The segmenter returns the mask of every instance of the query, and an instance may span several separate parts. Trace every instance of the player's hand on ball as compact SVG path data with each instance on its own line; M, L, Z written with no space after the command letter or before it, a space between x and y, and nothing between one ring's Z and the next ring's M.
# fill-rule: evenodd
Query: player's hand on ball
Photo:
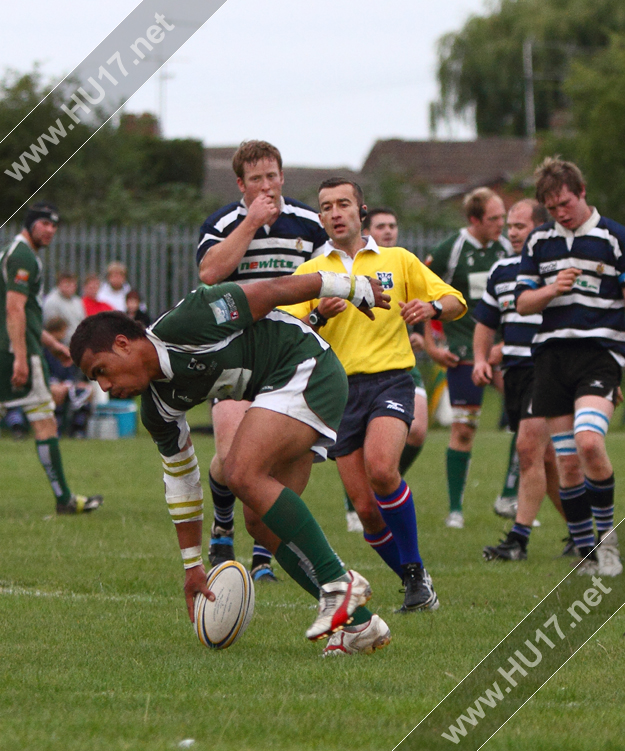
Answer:
M185 574L184 593L190 619L193 624L194 620L194 599L196 594L201 593L210 601L214 601L216 596L206 587L206 574L203 564L192 568L186 569Z

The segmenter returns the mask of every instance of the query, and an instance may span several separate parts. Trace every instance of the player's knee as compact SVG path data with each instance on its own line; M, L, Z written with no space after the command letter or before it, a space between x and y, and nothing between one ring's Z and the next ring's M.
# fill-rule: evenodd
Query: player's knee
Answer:
M601 471L608 462L607 453L603 436L597 433L589 431L581 431L576 433L575 440L580 458L585 467L597 471Z
M243 500L249 497L249 493L253 485L252 473L249 471L249 467L246 468L243 463L235 457L231 458L230 454L222 466L223 476L225 483L235 496Z
M384 457L372 459L368 462L367 471L369 482L374 492L379 495L388 495L394 491L400 483L401 479L398 468L395 463Z
M531 436L523 437L520 436L516 444L517 451L519 459L519 467L522 472L539 463L544 461L544 454L543 445Z
M453 437L455 439L455 443L461 447L461 450L469 450L472 446L474 436L475 432L475 428L465 423L454 423L452 427Z

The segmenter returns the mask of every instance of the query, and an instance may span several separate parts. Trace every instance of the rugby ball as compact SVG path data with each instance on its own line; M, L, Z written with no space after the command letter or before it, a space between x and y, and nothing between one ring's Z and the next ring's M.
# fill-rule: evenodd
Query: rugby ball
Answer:
M201 593L196 595L194 605L194 629L201 643L213 649L224 649L234 644L245 631L253 615L255 600L254 585L250 574L244 566L236 561L227 561L210 570L207 576L207 587L215 596L215 601L210 601Z

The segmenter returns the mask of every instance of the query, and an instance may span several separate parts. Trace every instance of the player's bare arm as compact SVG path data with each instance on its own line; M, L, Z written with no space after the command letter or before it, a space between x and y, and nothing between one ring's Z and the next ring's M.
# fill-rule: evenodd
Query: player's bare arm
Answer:
M383 288L379 280L361 276L351 276L329 272L296 275L258 282L241 287L245 294L253 317L255 321L264 317L277 306L290 305L321 297L341 297L350 301L370 318L374 318L370 308L375 307L390 309L390 296L383 292Z
M29 374L26 339L26 318L25 307L27 299L26 295L16 291L8 290L6 296L6 326L14 357L13 371L11 381L12 386L17 389L22 388L27 382Z
M279 214L279 209L276 205L274 199L262 193L255 198L249 207L247 215L238 227L226 238L209 249L202 259L199 269L200 280L206 284L216 284L228 278L237 267L245 254L258 229L266 224L272 224Z
M417 299L413 299L406 303L400 301L401 315L405 322L410 325L430 320L436 317L442 321L451 321L461 317L467 310L466 306L456 297L452 295L444 295L436 301L440 303L442 310L437 317L437 311L430 302Z
M472 379L476 386L485 386L491 383L493 375L492 368L489 360L495 337L495 331L481 323L477 322L474 331L473 341L474 363L472 375Z
M555 282L535 290L525 290L519 296L516 302L516 309L519 314L524 315L528 315L542 312L553 299L571 291L577 278L583 272L575 268L568 268L560 271L557 276Z
M55 357L66 367L71 365L72 361L69 348L62 343L57 341L50 333L44 330L41 337L41 342L51 353Z
M426 322L424 326L424 348L429 357L435 362L442 367L453 368L458 364L460 358L446 348L437 346L430 323Z

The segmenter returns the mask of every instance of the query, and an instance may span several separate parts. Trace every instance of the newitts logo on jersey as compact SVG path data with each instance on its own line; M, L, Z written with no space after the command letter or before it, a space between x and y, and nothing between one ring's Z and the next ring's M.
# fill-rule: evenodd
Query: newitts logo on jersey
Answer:
M210 307L213 312L217 324L220 325L239 318L239 313L234 299L230 293L226 293L223 297L209 304Z
M377 271L376 275L381 284L384 290L388 290L393 289L394 285L392 272L387 272Z

